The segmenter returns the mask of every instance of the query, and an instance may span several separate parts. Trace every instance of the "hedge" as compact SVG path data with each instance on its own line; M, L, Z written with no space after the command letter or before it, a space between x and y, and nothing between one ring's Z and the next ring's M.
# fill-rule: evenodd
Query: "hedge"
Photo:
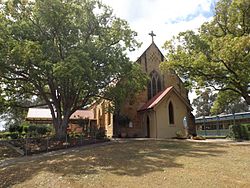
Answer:
M229 128L229 137L233 139L237 139L248 140L250 139L250 124L241 124L239 125L230 125Z

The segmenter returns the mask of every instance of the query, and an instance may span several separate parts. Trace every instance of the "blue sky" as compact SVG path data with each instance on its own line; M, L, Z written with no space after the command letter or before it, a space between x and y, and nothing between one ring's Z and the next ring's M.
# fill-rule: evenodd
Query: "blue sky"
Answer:
M201 24L207 21L211 20L214 13L214 8L216 0L101 0L106 4L113 8L115 15L128 21L132 29L138 32L138 40L143 43L142 47L138 50L130 54L131 60L136 60L140 55L147 47L151 42L151 37L147 34L153 30L156 35L155 42L161 50L161 48L165 41L169 39L173 36L178 34L179 32L184 31L189 29L193 30L197 30Z

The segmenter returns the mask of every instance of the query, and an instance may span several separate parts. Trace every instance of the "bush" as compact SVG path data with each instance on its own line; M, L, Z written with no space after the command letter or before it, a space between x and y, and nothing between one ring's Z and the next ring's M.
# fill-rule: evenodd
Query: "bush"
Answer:
M42 135L41 136L48 134L47 133L51 132L51 128L52 130L51 126L47 125L29 125L27 129L27 132L32 136Z
M243 139L248 140L250 139L250 124L241 124L242 134Z
M38 126L36 130L39 135L45 135L48 131L46 126L40 126L42 125Z
M96 133L96 137L97 139L101 139L106 137L106 130L104 128L100 127L97 131Z
M14 124L15 125L10 125L9 128L9 132L12 132L10 133L15 132L16 132L18 128L18 126Z
M17 132L11 132L9 136L12 138L10 139L17 139L19 137L19 133Z
M0 135L0 139L7 139L10 135L12 133L8 132L1 132Z
M248 124L242 124L240 125L230 125L229 128L229 137L233 139L238 139L249 140L249 135L248 128L250 125Z
M23 126L23 130L27 135L28 131L28 127L30 126Z
M176 133L176 138L180 138L181 139L186 138L185 134L180 130L178 131L176 131L175 135Z

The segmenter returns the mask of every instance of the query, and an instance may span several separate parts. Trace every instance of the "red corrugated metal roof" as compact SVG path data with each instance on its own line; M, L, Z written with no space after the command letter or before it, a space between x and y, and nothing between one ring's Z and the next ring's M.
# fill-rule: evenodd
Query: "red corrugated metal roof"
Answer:
M173 88L173 86L171 86L160 92L152 98L139 109L139 111L147 110L152 108L160 102L164 96L166 96Z

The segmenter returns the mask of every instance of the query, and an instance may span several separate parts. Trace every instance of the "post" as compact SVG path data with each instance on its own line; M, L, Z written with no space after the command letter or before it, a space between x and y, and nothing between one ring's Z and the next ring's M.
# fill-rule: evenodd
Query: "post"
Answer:
M81 145L83 145L83 132L81 135Z
M46 150L48 153L49 141L49 137L47 137L46 143L47 147L46 145Z
M204 115L203 117L203 121L204 131L205 137L207 135L206 132L205 117Z
M235 127L236 122L235 124L235 112L233 112L233 124Z
M67 137L67 133L66 136L65 143L66 149L67 147L68 141Z
M217 116L217 124L216 122L217 135L220 135L219 128L219 116Z
M25 151L26 158L27 156L28 152L27 154L28 141L28 137L26 136Z

